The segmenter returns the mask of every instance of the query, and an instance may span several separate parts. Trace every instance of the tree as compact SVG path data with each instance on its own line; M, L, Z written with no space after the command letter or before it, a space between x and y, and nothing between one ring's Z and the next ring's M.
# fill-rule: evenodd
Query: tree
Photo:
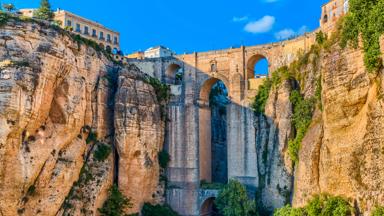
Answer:
M54 15L54 14L51 9L51 6L48 0L41 0L40 5L40 6L34 13L34 17L38 18L39 19L51 21L53 19Z
M13 4L9 3L10 4L2 4L2 6L6 11L10 12L14 10L15 10L15 6Z
M255 200L249 199L247 195L246 188L239 182L235 180L230 180L228 185L227 185L220 191L218 196L215 202L220 213L225 216L253 216L257 215L256 204Z
M131 208L132 204L129 198L127 198L121 193L116 185L115 185L110 189L108 198L103 205L102 208L98 209L98 210L102 216L121 216L126 215L125 212L127 208Z

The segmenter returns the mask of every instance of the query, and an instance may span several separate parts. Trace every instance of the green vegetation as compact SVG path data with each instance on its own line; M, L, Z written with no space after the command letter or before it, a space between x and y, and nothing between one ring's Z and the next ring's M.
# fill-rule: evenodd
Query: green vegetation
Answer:
M179 216L176 212L172 210L170 206L166 205L153 205L149 203L145 203L143 207L141 212L142 214L142 216Z
M164 169L167 168L168 164L169 163L171 159L170 158L170 154L169 156L168 152L163 149L163 150L158 153L158 159L160 167Z
M384 214L384 207L380 206L379 208L379 206L375 208L371 214L371 216L383 216Z
M94 153L94 159L97 161L101 162L106 160L112 151L112 148L106 144L99 142L98 143L96 147L97 148Z
M321 45L325 44L324 43L327 39L327 35L321 31L317 33L316 34L316 40L317 44Z
M86 140L86 143L89 144L97 141L97 133L92 131L90 131L88 136Z
M234 180L230 180L228 184L220 191L215 203L220 213L224 216L250 216L257 215L256 202L248 198L247 194L246 189L240 182Z
M274 216L348 216L352 215L353 209L351 205L347 201L341 197L336 197L328 195L317 195L303 208L293 208L288 205L279 209L275 210Z
M341 40L341 46L344 47L350 45L357 48L359 43L359 37L362 36L363 48L365 53L364 60L366 68L371 72L376 72L383 67L382 62L379 39L384 32L384 26L381 24L384 23L384 0L371 0L367 1L355 0L349 0L349 13L345 17L342 25Z
M9 19L9 15L8 14L1 11L0 12L0 27L6 24Z
M54 14L51 9L51 6L48 0L41 0L40 5L40 7L34 12L33 16L36 18L43 20L52 21L53 17L54 19Z
M36 189L35 185L32 185L28 188L26 196L27 195L28 196L32 196L36 194Z
M282 81L287 79L292 78L292 74L290 74L288 67L284 66L272 73L271 77L267 77L264 81L262 85L259 87L258 92L251 106L253 110L257 113L264 113L265 109L265 106L271 90L274 87L278 86Z
M7 12L11 12L15 10L16 9L14 5L15 4L9 3L5 4L2 4L2 6Z
M296 130L296 135L294 139L289 141L288 146L288 151L292 161L295 163L297 163L299 159L298 156L302 140L303 139L308 128L312 120L312 116L315 108L316 100L315 98L305 99L303 97L298 90L291 91L290 100L293 106L293 125Z
M161 81L156 78L149 76L147 76L143 81L149 84L153 87L156 94L157 100L160 106L160 112L162 120L167 120L166 117L166 105L168 102L170 98L170 86L161 82Z
M170 87L166 84L162 83L161 81L156 78L148 76L144 81L149 84L153 87L156 93L157 99L159 103L163 102L167 102L170 98Z
M220 190L224 188L225 186L225 184L219 183L208 183L207 181L203 180L200 183L200 187L201 189L214 190Z
M109 191L109 195L107 199L104 203L102 207L103 208L98 209L98 210L102 216L123 216L128 215L124 213L127 209L132 207L132 204L129 198L127 198L121 193L116 185L114 185Z

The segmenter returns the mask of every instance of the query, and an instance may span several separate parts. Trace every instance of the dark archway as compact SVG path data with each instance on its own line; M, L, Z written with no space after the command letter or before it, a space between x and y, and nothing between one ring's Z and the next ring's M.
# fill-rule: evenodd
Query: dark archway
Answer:
M212 197L205 200L200 209L200 216L219 216L218 211L215 205L215 199L216 198Z
M200 89L199 122L199 141L200 181L208 183L227 183L228 176L227 167L227 106L230 102L228 96L228 90L224 82L215 78L210 78L204 82ZM216 127L212 127L213 124Z
M166 83L170 84L174 84L179 85L182 83L183 79L183 70L181 66L177 64L170 64L167 69L166 72L165 76L166 80Z

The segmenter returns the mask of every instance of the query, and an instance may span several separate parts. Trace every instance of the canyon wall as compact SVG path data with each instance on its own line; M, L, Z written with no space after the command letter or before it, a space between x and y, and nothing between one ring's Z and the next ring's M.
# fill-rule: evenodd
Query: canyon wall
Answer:
M109 189L116 178L122 192L134 202L133 211L137 212L143 202L161 202L163 191L162 186L158 188L159 178L159 169L157 159L157 153L162 147L164 136L164 123L160 116L159 107L153 87L144 81L145 77L134 67L124 67L117 65L102 53L88 46L62 30L53 28L43 23L35 23L11 19L0 30L0 207L0 215L96 215L107 197ZM110 150L115 144L117 150L101 161L96 159L95 152L102 145L106 145ZM115 166L115 159L119 165ZM118 114L114 115L116 109Z

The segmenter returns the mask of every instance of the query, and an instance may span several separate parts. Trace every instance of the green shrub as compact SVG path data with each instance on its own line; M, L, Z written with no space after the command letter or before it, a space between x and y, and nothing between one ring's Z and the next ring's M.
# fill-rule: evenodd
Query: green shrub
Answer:
M379 41L380 37L384 32L384 26L381 24L384 23L384 0L372 0L368 1L354 0L349 0L349 13L345 16L344 21L342 26L341 41L341 46L344 47L349 44L356 48L358 46L359 36L360 34L362 36L363 48L365 54L364 59L365 65L368 71L375 72L379 70L382 66L382 61Z
M6 24L9 19L9 15L6 13L0 11L0 27Z
M170 97L170 87L166 84L162 83L161 81L156 78L148 76L144 81L149 84L154 88L157 98L157 99L159 103L168 101Z
M203 180L200 183L200 187L201 189L216 190L220 190L224 188L225 186L225 184L219 183L208 183L207 181Z
M168 164L170 161L170 156L167 151L163 150L159 152L158 155L158 159L160 167L164 169L167 168Z
M94 159L97 161L102 162L100 161L105 161L108 157L112 151L112 148L109 146L103 143L98 142L100 143L97 144L97 148L94 153Z
M145 203L143 207L141 212L142 214L142 216L179 216L176 212L172 210L170 206L166 205L153 205L149 203Z
M228 184L220 191L218 196L215 201L215 203L220 213L224 216L250 216L257 215L256 202L248 198L246 188L239 182L234 180L230 180Z
M88 136L86 140L87 145L88 144L92 142L96 142L97 140L97 134L95 132L91 131L90 131Z
M337 196L323 195L317 195L303 208L293 208L289 205L283 207L275 210L274 216L348 216L352 215L353 210L351 205L347 201L341 197Z
M383 216L384 214L384 207L379 206L375 208L371 214L371 216Z
M288 68L288 67L285 66L278 69L271 74L271 76L266 78L261 86L259 87L258 92L251 106L255 113L264 113L267 100L268 100L270 92L273 87L276 87L285 80L292 78L294 77Z
M300 149L301 143L309 126L311 122L316 102L315 98L304 99L301 95L298 90L291 91L290 100L293 106L293 118L292 116L293 125L296 130L296 135L294 139L289 141L288 146L288 151L292 161L296 164L299 160L298 155Z
M104 203L102 207L98 209L98 210L102 216L119 216L128 215L124 213L127 209L132 207L132 204L129 198L127 198L121 193L116 185L113 185L109 191L109 194L107 199Z
M51 9L51 6L48 0L41 0L40 5L40 7L34 12L33 16L39 19L43 20L47 20L49 21L53 19L54 15L54 14Z
M317 44L321 45L325 43L323 42L325 42L327 38L326 34L324 34L321 30L320 32L316 33L316 40Z

